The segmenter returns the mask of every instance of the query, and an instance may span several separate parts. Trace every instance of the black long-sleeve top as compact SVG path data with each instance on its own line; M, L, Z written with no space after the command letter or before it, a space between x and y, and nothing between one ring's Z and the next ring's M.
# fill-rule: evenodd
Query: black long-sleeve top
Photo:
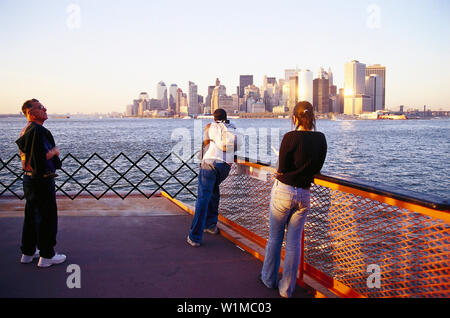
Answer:
M286 134L283 139L280 147L278 175L277 179L283 183L295 187L309 189L314 178L314 175L319 173L324 164L327 152L327 142L324 134L320 132L306 131L293 131Z
M46 174L55 172L55 169L61 168L61 162L57 156L55 156L49 160L46 159L46 153L50 150L55 147L55 142L51 132L41 125L31 122L22 132L19 138L16 142L20 150L23 169L32 173L32 178L39 178Z

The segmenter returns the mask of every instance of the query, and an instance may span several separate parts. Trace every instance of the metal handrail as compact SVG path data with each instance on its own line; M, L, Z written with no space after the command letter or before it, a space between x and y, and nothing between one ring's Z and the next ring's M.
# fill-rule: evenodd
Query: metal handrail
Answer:
M450 207L447 201L437 198L374 183L367 183L345 177L319 174L315 176L312 191L312 223L305 227L307 246L312 255L300 265L299 285L305 285L302 275L312 278L337 295L344 297L424 297L436 295L446 297L450 297L450 267L448 263L450 247L449 243L450 231ZM265 163L252 161L247 158L236 157L236 163L248 169L238 169L238 175L244 173L242 177L235 177L232 182L241 182L236 187L231 184L224 185L227 191L222 213L228 227L236 224L236 231L254 243L264 248L267 241L267 233L263 234L248 233L246 229L242 230L243 216L236 217L242 201L233 204L233 189L251 188L253 183L255 188L247 192L259 201L251 207L246 206L249 212L267 210L270 190L276 175L276 169ZM362 269L365 262L378 262L382 264L387 286L381 290L369 291L360 284L364 274ZM268 223L263 219L255 220L256 216L249 216L252 220L251 227L256 222ZM330 270L328 265L337 270L337 276Z
M173 198L177 197L182 191L187 191L195 200L196 194L187 187L198 177L197 171L188 164L199 152L195 153L185 161L175 153L170 153L160 160L154 156L149 152L146 152L135 161L122 152L116 156L112 160L108 161L98 154L94 153L84 160L80 160L75 156L70 153L66 154L61 160L63 165L61 169L56 172L64 178L59 177L60 182L56 183L56 191L73 200L85 192L97 200L101 199L104 195L111 192L123 199L127 198L135 190L148 199L161 191L171 194L165 187L173 178L180 187L176 193L172 194ZM15 162L20 164L20 156L15 153L9 160L5 161L0 158L0 172L5 172L9 177L3 179L0 176L0 185L4 188L0 193L0 197L4 195L7 191L20 200L24 200L24 195L13 188L18 181L22 181L24 173L19 166L15 169L9 167ZM145 180L149 180L157 187L149 194L144 193L139 187ZM144 176L137 182L133 183L126 175L134 168L136 169ZM122 173L115 168L114 164L120 158L124 158L130 166ZM173 155L181 164L176 169L171 170L166 167L165 162ZM107 183L102 177L102 174L109 169L113 170L114 176L120 177L111 183ZM160 183L152 175L156 172L158 168L162 168L169 176ZM90 180L84 185L74 176L82 170L90 175ZM114 188L121 180L125 181L131 188L127 193L119 192ZM148 156L156 166L148 170L139 166L139 163ZM176 176L185 167L194 175L188 180L184 181ZM100 171L96 172L89 168L88 164L97 158L102 164ZM99 181L106 189L99 194L99 191L91 191L89 188L95 181ZM68 184L70 181L81 189L76 193L64 190L64 186ZM73 160L77 166L71 173L64 167L64 163L69 160Z
M450 212L450 204L449 200L409 190L406 190L372 181L364 181L349 177L336 174L323 174L321 173L314 176L316 184L317 179L330 182L355 189L377 194L414 204L420 205L424 207ZM275 167L267 163L257 160L253 160L247 157L243 157L235 156L235 162L253 166L253 167L266 170L273 173L277 173Z

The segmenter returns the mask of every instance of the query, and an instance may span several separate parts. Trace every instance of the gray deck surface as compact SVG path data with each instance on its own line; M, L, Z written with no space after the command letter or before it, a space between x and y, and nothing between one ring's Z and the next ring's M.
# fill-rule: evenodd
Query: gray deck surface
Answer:
M149 199L131 198L124 200L108 198L99 201L80 198L73 201L66 199L58 199L59 223L56 251L68 255L65 263L47 268L37 268L37 259L30 264L20 264L20 244L24 201L0 199L0 298L67 298L85 297L90 298L122 297L131 298L279 298L278 292L264 287L257 279L263 263L239 248L221 235L215 236L205 234L203 244L200 248L190 247L185 241L193 217L162 196ZM69 289L65 283L71 273L65 273L69 264L78 264L81 270L81 289ZM313 297L297 286L294 298Z

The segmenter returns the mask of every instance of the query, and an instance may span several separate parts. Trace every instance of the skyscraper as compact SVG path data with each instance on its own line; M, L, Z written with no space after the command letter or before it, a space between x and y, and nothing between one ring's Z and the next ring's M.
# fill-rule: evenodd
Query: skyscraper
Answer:
M225 86L220 84L220 81L217 77L216 82L216 84L213 90L211 97L211 114L213 114L216 109L220 108L219 99L220 96L226 95L226 88Z
M245 87L250 86L248 85L253 85L253 75L240 75L239 95L240 98L243 98L244 94Z
M207 112L210 113L211 113L211 105L212 97L215 86L211 86L213 85L209 86L208 87L208 92L207 96L205 100L205 106L209 108Z
M263 99L265 106L265 110L269 112L272 112L274 106L278 106L281 98L280 96L281 94L278 84L278 83L275 77L268 77L265 75L263 80L263 84L261 88L261 95Z
M178 88L176 94L176 101L175 114L178 115L180 114L180 112L182 104L183 92L181 88Z
M381 76L374 74L373 74L369 76L366 76L366 95L368 95L372 97L371 109L370 111L372 112L380 110L383 110L383 80Z
M307 101L313 104L313 73L309 70L301 70L300 69L298 79L299 77L298 84L298 101Z
M198 88L196 84L192 82L188 81L188 111L189 115L192 114L200 114L198 99Z
M162 109L167 109L168 107L168 99L167 88L164 82L162 81L160 81L157 85L157 99L161 101Z
M167 88L164 82L162 81L160 81L157 85L157 96L156 98L160 100L163 100L164 96L164 92L168 91L167 90Z
M330 104L329 95L329 81L328 79L320 78L316 78L313 82L313 102L314 110L320 113L327 113L332 111L334 111L329 109Z
M344 114L344 99L345 95L344 92L344 88L340 88L339 90L338 99L338 113L342 114L343 112Z
M291 76L289 80L289 88L288 107L291 113L298 102L298 95L299 81L298 76Z
M298 75L299 70L297 69L286 69L285 72L285 81L288 82L290 81L291 77L295 76L299 76Z
M366 65L355 60L345 64L345 71L344 92L345 96L344 101L344 113L348 115L354 115L361 114L366 107L362 105L366 105L369 104L368 99L369 97L365 95L365 83ZM359 99L356 102L355 99Z
M345 75L344 88L346 96L356 95L365 93L365 83L366 69L366 65L355 60L345 64Z
M150 105L149 102L150 102L148 94L145 92L141 92L138 98L137 102L138 106L138 110L137 115L140 116L144 116L144 113L145 111L150 109Z
M384 110L386 107L385 99L386 97L386 67L379 64L374 64L376 65L367 66L366 69L366 76L371 76L369 75L375 74L381 77L382 79L382 95L383 93L382 102L382 109Z
M333 78L333 74L331 70L331 67L329 67L328 70L328 75L329 85L330 87L334 85Z
M170 89L169 87L168 105L169 106L168 109L172 111L175 111L176 105L177 92L178 88L177 84L171 84Z

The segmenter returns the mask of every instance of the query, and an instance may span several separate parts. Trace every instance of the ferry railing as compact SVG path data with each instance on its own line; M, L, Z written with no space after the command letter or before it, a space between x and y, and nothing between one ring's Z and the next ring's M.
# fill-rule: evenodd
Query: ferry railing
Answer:
M134 192L149 198L161 191L169 194L174 199L182 194L184 199L188 198L192 200L196 198L195 182L198 176L195 165L191 163L198 152L184 160L177 154L172 152L159 159L148 151L136 159L132 159L122 152L111 159L106 159L95 153L86 158L80 159L70 153L61 158L62 168L57 170L56 187L56 193L67 197L73 200L82 194L90 196L98 200L108 194L117 196L124 199ZM5 161L0 158L0 196L12 195L20 200L24 199L22 187L23 172L21 167L20 156L16 154L9 159Z
M450 297L450 204L439 199L432 200L420 194L390 189L383 185L364 184L347 178L317 175L311 190L311 209L306 222L302 245L304 252L302 262L300 266L298 283L305 286L306 276L340 297ZM276 169L267 165L251 162L247 159L238 158L229 176L222 185L220 207L221 221L232 227L254 243L262 247L267 243L269 226L268 218L271 188L275 179Z
M359 181L342 177L317 175L311 190L311 210L308 216L302 241L303 257L299 270L298 284L307 287L314 281L340 297L450 297L450 292L450 211L449 203L419 194L389 188L384 185L364 184ZM73 200L85 191L98 201L107 193L114 193L123 199L135 191L149 198L158 191L173 199L183 191L192 199L196 197L196 189L191 189L196 183L198 164L193 164L194 153L187 161L177 157L178 165L168 161L172 153L159 160L148 152L134 161L123 153L107 161L96 153L83 161L69 154L63 158L63 169L58 177L57 191ZM220 221L233 229L257 246L264 248L267 242L269 226L268 222L270 195L276 172L273 167L243 158L237 158L228 178L221 184ZM0 160L0 197L10 193L19 199L23 199L20 189L22 176L20 158L17 154L7 161ZM78 186L80 190L73 192L65 188L70 184ZM101 191L91 190L99 186L105 188ZM170 182L175 183L178 189L168 186ZM123 191L123 182L128 187L129 191ZM256 257L263 258L261 254L253 253ZM154 187L150 191L146 188L150 185ZM107 170L112 177L106 178Z

